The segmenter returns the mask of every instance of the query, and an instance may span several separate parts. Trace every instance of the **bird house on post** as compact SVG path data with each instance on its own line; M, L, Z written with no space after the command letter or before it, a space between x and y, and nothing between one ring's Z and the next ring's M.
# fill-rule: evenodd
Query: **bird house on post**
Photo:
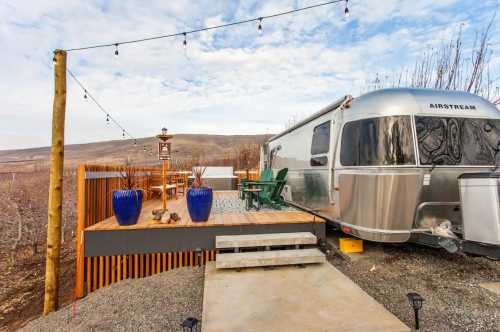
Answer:
M169 169L169 162L171 158L171 143L167 141L173 137L173 135L168 134L167 128L163 127L160 134L156 136L160 141L158 143L158 158L163 161L162 164L162 193L163 211L167 211L166 202L167 199L166 194L166 185L167 187L166 179L167 173Z

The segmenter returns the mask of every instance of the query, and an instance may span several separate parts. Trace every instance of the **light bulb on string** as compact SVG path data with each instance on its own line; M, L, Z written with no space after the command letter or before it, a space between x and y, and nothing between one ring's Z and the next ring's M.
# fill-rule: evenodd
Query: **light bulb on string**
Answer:
M122 138L125 139L125 132L126 131L122 130Z
M119 54L118 47L119 44L115 44L115 52L114 53L115 57L118 57Z
M188 48L187 47L187 36L186 32L183 33L184 37L183 44L184 49Z
M348 7L348 0L345 0L345 7L344 14L346 19L349 18L350 13Z
M87 101L88 101L87 90L84 90L84 100Z
M110 121L109 114L106 114L106 124L109 125Z
M143 151L146 152L147 152L147 149L145 145L143 147Z
M134 146L137 146L137 141L138 140L134 139Z
M263 18L261 16L259 19L258 31L260 35L263 33L262 22Z

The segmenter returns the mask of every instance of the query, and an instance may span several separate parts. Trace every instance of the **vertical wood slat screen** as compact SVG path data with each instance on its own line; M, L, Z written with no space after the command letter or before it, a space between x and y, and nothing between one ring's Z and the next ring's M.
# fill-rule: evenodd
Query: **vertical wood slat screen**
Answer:
M91 165L79 165L77 172L77 232L75 298L82 298L85 294L128 278L141 278L173 269L182 268L190 269L195 266L201 266L216 259L217 252L213 250L191 251L159 253L89 257L84 257L83 237L84 229L105 219L113 216L112 205L112 191L120 189L120 179L116 177L85 178L86 172L117 172L126 170L126 166ZM138 187L144 189L144 201L152 198L149 189L152 179L152 175L143 175L138 178ZM135 167L136 172L151 173L158 173L162 168L142 167ZM253 170L248 173L249 180L257 180L260 172ZM236 171L235 175L240 179L247 179L247 171ZM188 177L183 172L182 177Z
M217 254L215 250L204 250L199 252L191 251L162 253L138 254L111 256L85 257L85 264L86 278L85 276L86 287L85 291L89 293L101 288L128 278L134 279L138 278L142 278L174 269L186 269L190 270L194 267L205 265L207 262L215 260Z
M120 177L86 178L86 172L121 172L126 170L126 166L94 165L79 165L77 172L77 224L76 275L75 296L79 298L84 296L84 284L86 280L89 286L88 289L93 291L103 285L115 282L115 278L109 279L111 272L109 265L110 257L94 257L92 262L89 258L84 258L83 237L83 232L85 228L95 224L113 215L112 206L112 194L113 190L121 189ZM151 198L151 193L149 190L151 176L144 173L157 172L159 168L147 167L134 167L134 170L142 174L136 177L136 186L144 190L144 195L143 200L147 200ZM100 282L88 282L98 279ZM115 262L116 258L112 256L112 261Z

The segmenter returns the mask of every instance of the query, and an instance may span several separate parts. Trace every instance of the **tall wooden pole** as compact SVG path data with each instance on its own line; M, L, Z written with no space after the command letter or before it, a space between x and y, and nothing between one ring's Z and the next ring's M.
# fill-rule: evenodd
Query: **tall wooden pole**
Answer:
M50 161L51 161L48 206L47 245L46 262L45 283L44 316L58 309L59 271L59 267L61 240L62 205L63 185L64 140L65 109L66 107L66 52L61 50L54 51L54 61L55 92L54 96L52 122L52 141Z
M162 165L162 187L163 189L162 194L163 211L167 211L167 205L166 200L167 202L167 196L166 181L167 171L166 160L163 160Z

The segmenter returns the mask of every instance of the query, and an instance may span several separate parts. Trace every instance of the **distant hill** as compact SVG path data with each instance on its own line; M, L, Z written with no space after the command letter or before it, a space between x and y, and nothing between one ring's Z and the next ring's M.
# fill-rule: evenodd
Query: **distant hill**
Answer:
M129 157L134 163L148 165L157 164L157 144L158 140L154 137L136 139L138 144L134 147L134 140L129 139L70 145L65 146L65 165L71 167L84 163L107 163L111 164L122 163ZM173 158L186 160L198 157L206 160L221 159L235 152L239 147L251 144L261 144L273 135L216 135L194 134L178 134L171 140ZM37 167L45 167L49 164L50 147L42 147L18 150L0 150L0 169L10 168ZM143 152L146 145L147 152Z

